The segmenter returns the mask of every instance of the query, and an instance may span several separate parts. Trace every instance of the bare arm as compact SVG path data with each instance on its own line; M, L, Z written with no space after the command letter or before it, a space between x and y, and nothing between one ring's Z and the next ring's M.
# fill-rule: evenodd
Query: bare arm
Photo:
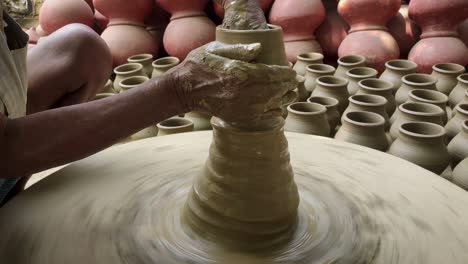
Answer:
M101 100L78 105L51 110L16 119L8 119L4 116L0 117L0 177L19 177L77 160L93 154L134 133L143 128L157 123L165 119L186 111L176 95L172 82L169 78L159 78L151 81L134 90Z

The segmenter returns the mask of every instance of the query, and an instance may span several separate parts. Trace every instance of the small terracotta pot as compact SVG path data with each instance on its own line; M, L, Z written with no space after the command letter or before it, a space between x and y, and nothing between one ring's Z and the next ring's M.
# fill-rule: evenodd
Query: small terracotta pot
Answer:
M425 103L415 103L410 102L402 104L398 107L399 111L399 115L395 120L390 129L390 135L394 140L398 137L400 126L405 123L410 122L427 122L436 124L442 126L443 124L442 117L443 119L444 111L437 106Z
M331 76L323 76L316 79L317 85L313 92L312 91L312 96L317 96L336 98L339 102L338 110L342 114L347 107L349 103L348 99L349 97L349 93L347 89L348 80L343 78Z
M185 113L185 118L192 121L194 125L194 131L199 131L212 130L212 126L210 120L211 120L211 116L200 112L191 112L186 114Z
M461 103L463 104L459 104L456 108L457 111L454 117L449 121L445 127L447 134L448 138L451 139L455 137L456 135L462 131L462 125L465 120L468 120L468 103Z
M69 24L76 23L80 23L92 27L94 22L94 15L92 10L88 4L83 0L48 0L43 3L39 15L39 22L44 32L48 35L54 32L64 26Z
M122 89L121 92L124 92L136 87L137 87L149 81L149 78L146 76L133 76L123 79L119 84L120 88Z
M424 122L409 122L402 125L399 130L398 138L391 146L388 153L397 157L404 159L422 167L439 175L447 168L450 162L450 156L444 141L445 137L445 133L444 128L436 124Z
M144 71L148 77L152 77L151 76L153 69L152 65L153 59L153 55L151 54L140 54L138 55L134 55L130 57L127 59L128 63L139 63L143 65L144 69Z
M468 73L461 75L457 77L458 83L454 88L450 94L449 97L449 103L451 107L455 107L458 104L464 99L465 95L468 90Z
M402 104L408 100L409 91L416 89L437 90L436 86L437 80L436 78L430 75L424 74L408 74L410 75L405 75L402 79L403 84L398 90L395 96L396 101L398 106Z
M191 132L194 130L194 126L193 122L187 119L183 118L175 117L177 118L171 118L161 122L161 123L157 124L158 130L159 128L158 135L159 136L164 136L174 134L182 133Z
M454 169L453 174L453 183L457 185L467 191L468 191L468 158L459 163L459 165Z
M346 73L348 71L351 69L359 67L365 67L366 65L366 60L363 56L355 55L348 55L342 57L338 59L338 66L335 72L334 76L336 77L347 78Z
M348 92L352 95L356 94L359 89L359 87L358 83L362 80L372 78L376 78L378 73L377 70L367 67L359 67L351 69L345 73L349 82L348 87Z
M385 63L386 70L382 74L379 79L391 82L394 88L394 95L402 84L402 78L406 75L416 73L417 64L411 61L405 60L392 60Z
M152 78L162 75L168 71L169 70L176 66L180 63L180 60L176 57L166 57L155 60L152 64L153 69L152 74Z
M384 128L385 121L383 117L374 113L362 111L351 111L343 115L341 127L335 135L335 139L363 146L382 151L386 151L388 149L389 145Z
M314 103L302 102L290 104L287 109L289 114L286 120L284 129L288 132L292 132L315 135L329 137L331 132L327 118L326 114L327 110L325 106L318 104Z
M143 69L143 65L142 65L138 63L129 63L117 67L113 70L116 76L114 82L114 90L117 92L121 92L122 90L120 86L120 83L123 79L134 76L145 76L144 70Z
M386 107L387 101L384 97L377 95L354 95L349 98L349 105L345 111L342 118L342 124L343 120L347 113L359 111L364 112L370 112L378 114L384 118L384 127L386 132L390 129L389 117L386 111Z
M293 68L296 72L296 73L300 75L305 76L307 71L307 66L308 66L312 64L322 64L324 58L323 54L319 53L312 52L308 53L297 55L297 59L296 63Z
M436 86L438 91L442 92L448 96L452 91L457 84L458 83L457 78L460 75L465 72L465 68L460 65L452 63L444 63L442 64L437 64L433 66L433 70L432 75L438 80Z
M393 93L393 84L387 81L381 80L374 78L363 80L358 83L359 89L357 95L365 94L374 95L378 95L383 97L387 100L386 109L388 116L390 116L394 113L396 108L396 104L395 99Z
M315 88L316 86L316 79L319 77L329 75L333 75L335 72L335 68L332 66L324 64L313 64L308 66L307 67L307 71L305 77L306 79L305 83L305 87L308 93L311 94Z
M329 97L313 96L309 98L308 98L307 102L312 103L316 103L322 105L326 107L327 111L326 113L330 128L332 132L333 133L338 125L340 124L340 114L338 110L339 101L337 99Z
M444 114L442 118L444 126L447 123L448 119L447 109L448 97L444 94L438 91L418 89L414 90L410 90L409 95L408 102L415 102L426 103L438 106L443 112L444 110Z
M450 154L452 158L452 166L455 167L463 160L467 158L468 158L468 120L465 120L462 124L462 129L460 133L455 137L453 139L448 146L448 149Z

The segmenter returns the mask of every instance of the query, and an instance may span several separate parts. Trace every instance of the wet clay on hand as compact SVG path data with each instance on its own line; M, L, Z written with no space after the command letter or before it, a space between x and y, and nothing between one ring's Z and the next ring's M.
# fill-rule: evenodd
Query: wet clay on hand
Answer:
M222 26L224 29L240 30L267 29L268 28L265 16L259 4L259 0L216 0L224 7L225 11L225 17Z

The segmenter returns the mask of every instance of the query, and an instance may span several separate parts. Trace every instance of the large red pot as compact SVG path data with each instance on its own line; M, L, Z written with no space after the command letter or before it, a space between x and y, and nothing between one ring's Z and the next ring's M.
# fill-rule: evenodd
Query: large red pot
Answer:
M458 30L460 34L462 41L466 44L464 45L468 46L468 19L465 20L465 21L461 23Z
M415 22L409 18L408 9L408 5L402 5L397 15L392 18L388 24L389 31L397 42L400 48L400 54L401 58L406 58L410 51L412 47L416 44L420 37L421 31Z
M337 9L337 0L322 0L326 10L326 17L322 24L318 28L315 35L323 50L323 54L325 55L325 61L330 64L336 64L338 57L338 51L339 47L348 34L349 26L339 15Z
M463 65L468 65L468 49L459 37L457 30L458 26L468 17L468 0L411 0L409 7L409 17L421 27L422 31L421 40L412 48L408 58L418 64L418 71L422 73L431 73L433 65L441 63L455 63Z
M50 34L64 26L73 23L79 23L84 24L90 27L93 27L94 17L93 12L89 5L83 0L48 0L43 3L40 11L39 18L39 22L42 28L46 34Z
M259 2L260 6L265 14L268 12L274 0L259 0ZM213 1L214 9L217 16L222 19L224 18L224 10L221 6L217 1Z
M101 31L102 31L106 29L108 24L109 24L109 19L100 13L99 11L95 10L94 16L95 18L95 22Z
M215 40L215 25L206 15L203 11L209 0L155 0L156 4L160 5L163 9L171 14L171 20L165 31L163 40L165 49L169 55L174 56L183 61L189 52L205 44Z
M271 24L277 25L282 27L284 35L285 46L288 59L291 62L296 62L297 56L301 54L312 52L322 53L322 49L314 34L316 30L325 19L325 9L321 1L322 0L276 0L273 5L270 12L269 19Z
M153 6L153 0L97 0L93 0L94 6L100 13L106 17L111 20L118 19L123 19L127 21L134 21L143 22L145 18L151 10Z
M400 52L397 42L387 30L386 25L391 18L397 14L401 4L401 0L341 0L338 5L338 12L351 27L349 34L343 41L340 46L338 53L340 57L354 54L364 56L368 66L377 69L380 73L384 71L386 61L399 58Z

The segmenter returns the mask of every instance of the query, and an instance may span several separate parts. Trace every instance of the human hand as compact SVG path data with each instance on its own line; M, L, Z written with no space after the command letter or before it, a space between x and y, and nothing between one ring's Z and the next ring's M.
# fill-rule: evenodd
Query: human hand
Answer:
M222 27L227 29L240 30L264 29L268 28L265 16L259 4L259 0L217 0L218 3L225 9L225 14L223 23Z
M261 44L237 45L228 45L217 42L213 42L191 52L184 62L167 73L173 82L179 101L190 111L199 111L216 116L228 122L251 122L282 116L282 106L290 103L296 99L296 94L292 91L297 87L296 72L287 66L278 66L248 63L257 57L261 49Z

